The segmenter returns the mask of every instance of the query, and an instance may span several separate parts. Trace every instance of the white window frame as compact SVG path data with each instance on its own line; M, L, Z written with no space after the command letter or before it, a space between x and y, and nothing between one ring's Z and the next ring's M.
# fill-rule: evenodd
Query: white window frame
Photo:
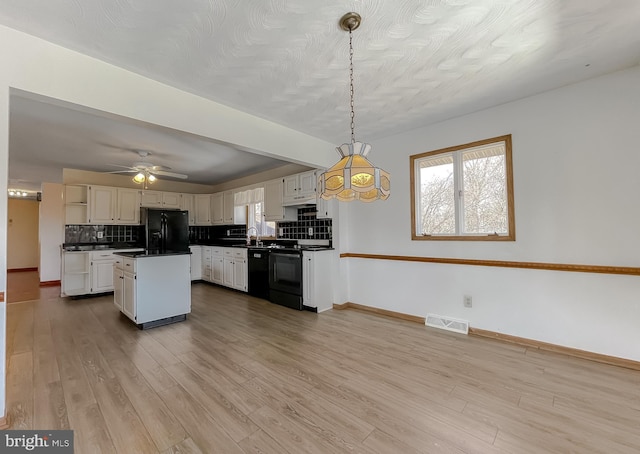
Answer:
M515 221L514 208L512 154L511 134L493 138L410 156L411 186L411 210L412 240L463 240L486 241L515 241ZM463 170L462 156L466 152L474 148L486 146L494 144L504 144L505 151L507 211L507 233L471 233L461 232L465 223L464 215ZM419 227L421 191L420 162L426 158L437 156L451 156L453 161L454 177L454 190L455 234L422 234Z

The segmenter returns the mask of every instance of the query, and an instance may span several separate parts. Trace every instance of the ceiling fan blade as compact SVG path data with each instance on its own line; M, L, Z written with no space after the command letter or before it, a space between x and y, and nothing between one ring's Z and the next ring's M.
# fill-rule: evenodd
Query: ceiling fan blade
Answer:
M150 165L148 168L149 171L166 171L171 170L171 167L164 166L160 165Z
M120 170L105 172L101 172L104 173L108 174L127 173L137 173L138 171L134 169L129 169L131 170Z
M163 176L172 177L170 178L186 179L189 177L188 176L184 174L175 173L173 172L169 172L161 170L156 170L158 171L152 171L151 173L156 175Z

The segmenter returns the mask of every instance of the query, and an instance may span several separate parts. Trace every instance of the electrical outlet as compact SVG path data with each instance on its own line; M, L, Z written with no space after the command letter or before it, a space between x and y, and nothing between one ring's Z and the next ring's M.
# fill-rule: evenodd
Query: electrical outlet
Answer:
M472 297L468 295L466 295L463 297L463 301L464 307L471 308L472 306Z
M309 227L308 230L308 234L309 236L313 236L313 227Z
M98 239L102 239L104 234L104 232L100 231L97 232L97 237Z

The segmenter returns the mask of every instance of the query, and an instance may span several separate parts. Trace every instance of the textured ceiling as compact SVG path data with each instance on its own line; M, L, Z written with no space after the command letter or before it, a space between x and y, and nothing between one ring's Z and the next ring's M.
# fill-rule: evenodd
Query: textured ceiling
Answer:
M0 23L128 69L157 80L338 144L349 140L348 101L348 35L336 25L342 14L353 9L363 16L362 26L354 32L356 95L356 139L365 140L386 136L530 95L640 63L640 0L369 0L365 1L307 0L117 0L0 0Z

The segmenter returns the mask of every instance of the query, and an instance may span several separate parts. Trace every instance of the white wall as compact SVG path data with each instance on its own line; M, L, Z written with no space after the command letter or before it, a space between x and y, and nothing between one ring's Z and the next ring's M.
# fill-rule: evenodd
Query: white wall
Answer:
M387 202L349 205L346 228L348 239L341 252L621 266L640 266L640 212L636 199L640 193L640 156L638 152L640 107L640 66L616 73L372 143L371 160L392 174L392 195ZM640 277L369 260L343 259L348 262L348 301L420 316L433 313L466 319L474 327L640 361ZM511 133L513 138L516 233L516 242L410 241L410 218L409 155ZM463 308L463 295L473 296L473 309Z
M40 264L39 269L41 282L54 281L59 281L61 278L61 246L64 239L64 216L63 185L54 183L43 183L41 190L42 194L42 200L40 203L40 226L39 233L40 255Z

